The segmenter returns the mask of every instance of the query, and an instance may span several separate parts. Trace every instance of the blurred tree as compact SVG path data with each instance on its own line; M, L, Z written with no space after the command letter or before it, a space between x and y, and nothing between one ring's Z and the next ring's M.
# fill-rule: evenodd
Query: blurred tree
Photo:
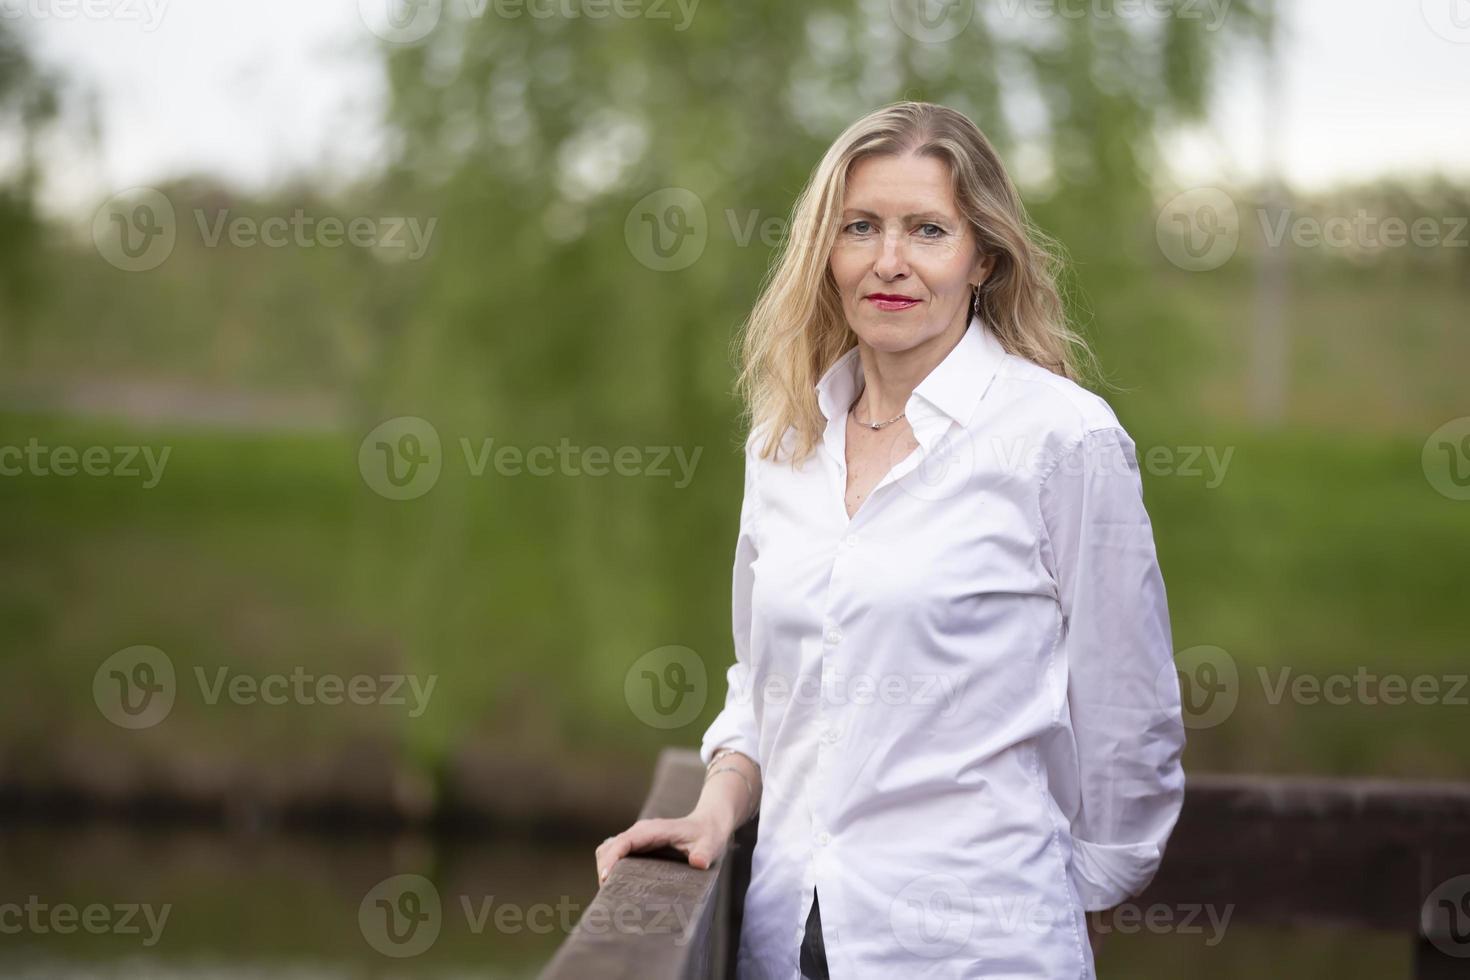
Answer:
M0 357L11 361L25 346L27 322L40 297L42 224L35 210L34 196L38 173L36 140L42 128L57 115L57 81L35 65L24 49L21 39L9 24L0 19L0 143L16 145L16 172L8 177L0 173Z
M703 604L680 602L692 589L716 595L728 587L727 555L740 482L728 341L751 304L770 260L793 199L830 140L861 113L903 97L942 102L968 113L986 130L1031 195L1038 222L1067 244L1087 281L1104 282L1145 253L1118 238L1153 234L1149 178L1158 160L1151 138L1162 124L1197 117L1205 106L1212 69L1224 44L1255 30L1251 2L1206 9L1194 0L1167 0L1167 14L1126 14L1138 6L1095 0L1087 17L1075 4L986 3L950 41L927 43L925 21L888 0L744 1L730 3L634 5L509 6L443 5L442 20L419 42L385 47L392 143L389 192L442 219L435 261L400 329L379 415L424 414L441 426L447 466L458 465L455 436L467 432L515 444L666 444L704 451L699 479L716 481L729 492L680 494L649 478L444 480L436 490L436 519L394 574L407 574L403 613L424 637L446 622L538 622L517 655L592 679L586 688L621 692L622 671L640 652L669 642L695 646L714 670L728 661L728 622L709 622ZM641 218L682 215L695 259L660 272ZM555 599L559 592L576 601L528 609L526 598ZM523 588L527 580L561 582L561 590ZM672 187L695 195L671 207ZM465 650L463 668L476 670L476 653ZM482 588L451 588L468 577ZM605 555L595 568L577 559Z

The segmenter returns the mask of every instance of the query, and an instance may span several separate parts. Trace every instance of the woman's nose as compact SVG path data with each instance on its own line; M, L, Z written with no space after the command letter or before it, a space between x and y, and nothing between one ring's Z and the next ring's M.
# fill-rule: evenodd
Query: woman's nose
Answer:
M878 257L875 264L875 272L882 278L889 279L907 271L907 263L903 242L900 236L894 235L888 235L883 238Z

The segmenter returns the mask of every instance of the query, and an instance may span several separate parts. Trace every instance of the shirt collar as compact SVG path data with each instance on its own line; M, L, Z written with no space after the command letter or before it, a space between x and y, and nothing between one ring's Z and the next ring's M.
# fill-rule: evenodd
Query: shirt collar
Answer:
M986 392L1006 353L998 338L977 316L972 316L964 334L956 345L914 389L904 410L911 425L936 415L942 415L964 426L968 424L980 400ZM862 386L863 378L859 349L855 345L837 359L815 386L820 410L829 421L845 417Z

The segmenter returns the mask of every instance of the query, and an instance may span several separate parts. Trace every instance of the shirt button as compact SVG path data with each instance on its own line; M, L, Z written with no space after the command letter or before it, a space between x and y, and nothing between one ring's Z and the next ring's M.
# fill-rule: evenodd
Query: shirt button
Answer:
M834 628L829 630L826 635L826 641L828 645L835 645L840 642L842 635L840 630Z
M855 534L847 534L844 539L844 545L848 548L852 548L857 545L858 539Z
M831 833L824 831L817 834L817 840L820 845L828 845L831 841Z
M822 737L825 742L830 745L836 743L840 736L840 728L833 727L825 731Z

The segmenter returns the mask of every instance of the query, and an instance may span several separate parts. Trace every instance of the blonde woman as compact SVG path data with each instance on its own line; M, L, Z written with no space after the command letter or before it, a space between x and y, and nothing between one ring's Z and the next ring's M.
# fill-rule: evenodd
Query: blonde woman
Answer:
M717 862L738 825L760 814L739 948L740 977L998 977L1046 980L1094 976L1093 943L1103 912L1141 891L1154 875L1182 804L1184 739L1167 606L1133 443L1106 402L1076 382L1088 348L1068 327L1055 282L1058 263L985 136L965 115L938 105L903 101L860 118L832 144L796 204L791 235L743 332L741 386L751 421L733 585L734 658L724 708L702 737L707 776L697 807L685 818L641 821L597 849L600 875L625 854L671 844L699 868Z

